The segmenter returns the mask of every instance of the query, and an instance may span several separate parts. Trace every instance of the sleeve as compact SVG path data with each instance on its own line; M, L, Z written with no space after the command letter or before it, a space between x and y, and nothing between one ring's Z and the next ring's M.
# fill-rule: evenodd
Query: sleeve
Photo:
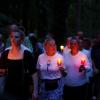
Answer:
M88 81L89 81L90 73L92 70L90 63L86 55L84 55L85 61L85 69L86 69L85 73Z
M62 65L65 70L65 66L64 57L62 57Z
M36 67L38 71L39 68L39 56L37 62Z
M24 64L26 71L27 69L29 73L32 74L33 74L37 71L34 60L31 52L26 50L24 53Z
M84 55L85 60L86 60L85 64L85 68L90 70L91 68L90 63L86 55Z

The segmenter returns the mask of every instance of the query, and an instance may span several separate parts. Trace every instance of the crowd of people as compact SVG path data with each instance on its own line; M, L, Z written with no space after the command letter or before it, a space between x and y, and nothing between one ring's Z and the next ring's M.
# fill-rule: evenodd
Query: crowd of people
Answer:
M37 35L33 33L29 33L28 36L25 36L25 30L21 27L15 24L11 24L13 25L9 25L8 30L9 36L5 43L4 44L2 40L3 34L0 34L0 100L75 100L100 100L100 68L100 32L97 33L95 38L92 40L89 39L84 36L83 32L79 32L74 36L70 36L66 38L66 43L64 43L64 48L60 51L57 50L57 44L55 40L51 35L47 35L44 39L44 42L42 43L39 42L36 36Z

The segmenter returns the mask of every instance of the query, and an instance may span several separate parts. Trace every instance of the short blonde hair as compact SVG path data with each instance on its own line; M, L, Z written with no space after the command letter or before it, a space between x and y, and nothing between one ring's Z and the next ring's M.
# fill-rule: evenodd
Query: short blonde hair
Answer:
M51 42L49 41L54 41L56 45L56 43L55 40L51 37L47 38L46 38L43 45L45 46L46 45L49 43Z

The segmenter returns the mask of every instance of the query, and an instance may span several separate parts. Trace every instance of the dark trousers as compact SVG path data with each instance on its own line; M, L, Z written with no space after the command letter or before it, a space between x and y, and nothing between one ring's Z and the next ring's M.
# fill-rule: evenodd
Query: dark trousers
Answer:
M93 96L94 94L97 98L97 100L100 100L100 73L99 73L95 75L94 76L94 93Z
M87 84L84 85L75 87L64 86L64 90L63 93L64 91L63 99L66 100L87 100L87 91L88 87L87 89Z
M86 100L91 100L91 99L94 94L93 91L94 93L94 86L93 77L90 77L90 80L88 84L88 94L87 98L89 99Z

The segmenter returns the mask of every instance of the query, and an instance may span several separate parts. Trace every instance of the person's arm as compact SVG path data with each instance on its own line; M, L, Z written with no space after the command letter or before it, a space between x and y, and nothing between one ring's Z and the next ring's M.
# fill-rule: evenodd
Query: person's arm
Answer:
M33 87L34 87L33 91L32 96L33 99L31 100L35 100L38 96L38 81L37 70L35 64L34 59L31 52L27 51L25 53L25 65L28 65L26 66L28 70L32 77Z
M62 62L60 66L59 67L60 72L63 78L64 77L67 75L67 72L64 65L64 58L62 56L61 60Z
M38 76L37 72L32 75L33 84L34 88L32 96L32 100L36 100L34 99L38 98Z
M98 74L99 72L99 71L96 67L94 61L92 59L93 70L94 74Z
M91 70L91 67L88 57L84 54L82 58L84 59L83 62L85 64L83 64L85 68L85 69L87 72ZM81 58L81 60L82 60L82 59ZM81 62L82 64L82 61Z

